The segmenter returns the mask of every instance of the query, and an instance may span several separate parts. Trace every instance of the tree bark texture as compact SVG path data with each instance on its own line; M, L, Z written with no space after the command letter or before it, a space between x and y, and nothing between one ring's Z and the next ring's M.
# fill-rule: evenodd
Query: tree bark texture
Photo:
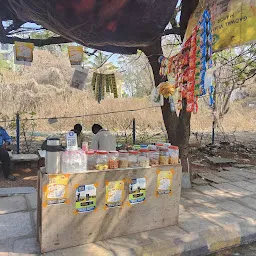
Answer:
M164 101L164 106L162 106L162 113L164 122L168 136L169 142L173 145L179 146L181 163L183 168L183 172L190 172L189 167L189 160L188 162L189 150L190 126L191 113L186 112L186 99L183 100L183 108L180 113L179 118L175 112L170 112L170 106L167 98ZM162 78L159 73L160 67L158 60L159 56L163 54L161 46L161 38L155 41L148 47L141 49L147 56L153 71L155 82L155 86L158 86L160 82L166 81L166 77Z

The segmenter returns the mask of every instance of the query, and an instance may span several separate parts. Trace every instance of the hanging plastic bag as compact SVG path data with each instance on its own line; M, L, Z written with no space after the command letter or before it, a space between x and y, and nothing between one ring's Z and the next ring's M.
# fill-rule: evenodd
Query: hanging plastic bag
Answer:
M206 72L204 82L204 88L206 91L209 90L212 85L213 81L213 69L208 69Z
M85 89L86 85L86 81L89 71L89 69L80 67L77 67L74 72L71 83L71 87L76 89L81 90Z
M172 112L176 112L175 102L174 101L174 97L172 96L169 97L170 111Z
M151 93L151 99L153 106L163 106L164 104L164 99L162 95L160 95L159 90L159 89L160 88L157 87L153 88L153 89Z

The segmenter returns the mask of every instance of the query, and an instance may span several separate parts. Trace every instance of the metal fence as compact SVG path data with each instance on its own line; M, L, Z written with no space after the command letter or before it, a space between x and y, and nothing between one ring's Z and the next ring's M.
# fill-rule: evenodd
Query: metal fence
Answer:
M50 135L57 135L64 143L67 130L72 129L75 123L81 123L81 119L77 117L71 117L57 120L53 118L48 119L46 118L38 119L28 118L22 119L17 113L16 119L10 120L0 120L0 125L4 127L10 134L13 138L14 151L17 153L35 153L40 148L43 141ZM145 130L137 128L136 119L129 120L129 125L122 131L118 131L114 132L117 139L118 148L122 148L128 145L129 146L136 144L151 144L157 142L169 142L165 128L163 127L157 131ZM203 132L191 131L191 141L192 141L200 145L206 145L212 143L213 139L213 134L210 132ZM236 140L235 134L225 134L217 129L214 135L216 142L223 141L231 142ZM92 138L92 133L89 131L85 131L88 141L90 142ZM49 124L51 124L51 128L49 131ZM62 130L63 126L67 129Z

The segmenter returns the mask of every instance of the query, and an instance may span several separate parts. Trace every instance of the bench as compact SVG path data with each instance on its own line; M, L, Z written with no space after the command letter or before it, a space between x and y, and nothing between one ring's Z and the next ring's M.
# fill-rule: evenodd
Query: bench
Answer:
M10 154L9 152L11 163L12 167L14 164L21 163L31 163L31 167L33 168L34 167L38 167L39 156L36 154Z

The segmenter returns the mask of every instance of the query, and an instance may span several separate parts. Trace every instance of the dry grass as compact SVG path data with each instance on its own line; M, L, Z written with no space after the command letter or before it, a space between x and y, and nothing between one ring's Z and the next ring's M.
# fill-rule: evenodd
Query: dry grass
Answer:
M124 98L114 99L110 98L106 99L99 105L95 100L90 90L84 91L80 91L69 88L73 70L70 67L67 56L56 56L44 50L36 50L34 62L31 67L22 67L18 72L8 71L3 72L4 76L4 80L0 87L0 107L2 115L12 119L17 111L35 111L38 117L47 117L74 116L105 113L108 112L151 107L150 101L146 98L142 99ZM51 125L45 120L37 121L37 126L36 130L46 132L68 130L77 122L82 123L88 131L93 123L99 123L111 130L124 130L130 125L133 118L136 118L138 129L142 131L148 130L159 131L164 127L160 109L148 109L135 112L131 112L69 119L61 119L56 123ZM223 122L224 130L228 132L239 131L256 131L255 109L242 108L240 102L235 102ZM212 124L211 110L206 105L201 102L198 114L192 116L192 131L210 131Z

